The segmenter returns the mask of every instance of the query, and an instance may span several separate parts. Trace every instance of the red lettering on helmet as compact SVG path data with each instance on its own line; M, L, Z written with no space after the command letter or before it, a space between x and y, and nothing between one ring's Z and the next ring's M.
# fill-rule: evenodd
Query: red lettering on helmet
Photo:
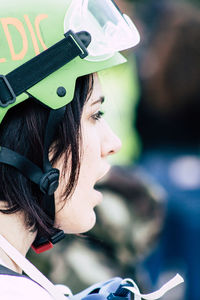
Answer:
M9 17L7 18L2 18L0 19L2 24L5 35L7 40L11 55L11 57L13 61L22 60L25 56L27 54L29 45L28 44L28 39L23 24L20 20L16 18ZM35 32L28 15L24 15L24 18L31 36L34 49L36 55L38 55L40 52L38 44L38 40L45 51L48 47L45 44L40 31L40 25L41 21L49 17L45 14L41 14L36 17L35 22ZM11 34L11 30L9 30L9 26L14 26L18 33L21 38L21 51L17 54L14 45L14 38ZM2 63L6 62L6 58L0 58L0 63Z
M6 62L6 59L4 58L0 58L0 63L2 63Z
M48 18L48 15L42 14L38 16L37 16L35 20L35 26L37 34L37 35L44 50L46 50L48 48L45 44L43 40L41 35L39 26L41 21L44 19Z
M23 26L22 22L20 21L16 18L2 18L1 21L6 37L8 42L11 54L11 56L14 61L18 60L22 60L26 54L28 49L28 42L24 27ZM20 53L16 53L14 47L13 42L9 29L8 25L16 26L15 27L21 36L22 42L22 49Z
M28 16L29 15L24 15L24 19L25 19L27 25L30 32L33 44L36 55L40 54L40 52L36 37L34 32L33 27Z

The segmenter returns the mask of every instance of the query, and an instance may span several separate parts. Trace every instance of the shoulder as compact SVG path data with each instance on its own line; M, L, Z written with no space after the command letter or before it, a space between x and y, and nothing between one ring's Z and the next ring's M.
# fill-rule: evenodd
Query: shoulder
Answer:
M53 299L43 288L33 281L25 277L21 276L20 277L11 275L0 275L0 299L9 300L13 299L18 300L27 300L27 299L31 300L40 299L47 300L51 300Z

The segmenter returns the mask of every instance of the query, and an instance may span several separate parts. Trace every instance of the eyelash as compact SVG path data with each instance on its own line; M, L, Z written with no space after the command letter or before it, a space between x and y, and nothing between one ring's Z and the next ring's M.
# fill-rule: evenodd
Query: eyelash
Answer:
M101 119L104 114L104 112L103 111L99 111L93 115L92 116L93 120L98 121Z

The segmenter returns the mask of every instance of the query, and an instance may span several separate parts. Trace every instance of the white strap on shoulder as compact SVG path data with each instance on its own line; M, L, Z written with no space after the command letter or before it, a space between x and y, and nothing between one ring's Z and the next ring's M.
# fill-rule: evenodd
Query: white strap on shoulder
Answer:
M54 299L59 300L67 300L66 296L59 291L45 276L20 253L0 234L0 247L18 266L32 279L42 286ZM169 281L158 290L150 294L141 294L135 282L130 279L124 279L124 282L131 281L134 287L123 287L131 291L135 295L135 299L138 300L144 299L149 300L153 300L160 299L165 293L178 285L184 281L182 277L178 274Z
M175 275L177 276L175 276L165 284L158 290L152 293L148 294L141 294L136 284L130 279L126 279L123 281L128 281L132 282L133 286L134 287L125 286L124 288L128 289L130 291L135 295L135 299L138 300L144 299L145 300L153 300L160 299L166 293L181 283L185 282L184 281L182 277L178 274Z
M52 282L49 281L36 267L32 264L19 252L1 235L0 236L0 248L18 265L29 277L35 281L45 289L54 299L59 300L65 300L67 299Z

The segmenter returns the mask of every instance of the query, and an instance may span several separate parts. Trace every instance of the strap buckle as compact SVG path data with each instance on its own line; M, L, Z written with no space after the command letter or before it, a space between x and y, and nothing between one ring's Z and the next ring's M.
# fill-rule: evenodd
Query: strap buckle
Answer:
M31 247L35 252L35 253L40 254L49 250L53 248L53 244L52 243L48 241L48 242L45 243L37 247L36 245L35 247L33 243Z
M53 248L53 244L55 244L57 243L64 238L65 238L65 234L63 230L57 229L57 231L54 235L50 237L50 240L49 240L46 238L40 237L42 238L36 237L36 239L32 245L31 248L38 254L42 253L49 250Z
M70 30L64 34L65 38L69 38L67 37L70 36L74 43L79 49L80 50L80 54L79 55L81 59L83 59L89 55L87 48L91 41L91 36L88 32L84 31L83 31L76 33L75 33L71 30Z
M0 76L0 107L6 107L11 104L15 102L16 100L16 96L9 82L6 77L7 76L1 75Z

